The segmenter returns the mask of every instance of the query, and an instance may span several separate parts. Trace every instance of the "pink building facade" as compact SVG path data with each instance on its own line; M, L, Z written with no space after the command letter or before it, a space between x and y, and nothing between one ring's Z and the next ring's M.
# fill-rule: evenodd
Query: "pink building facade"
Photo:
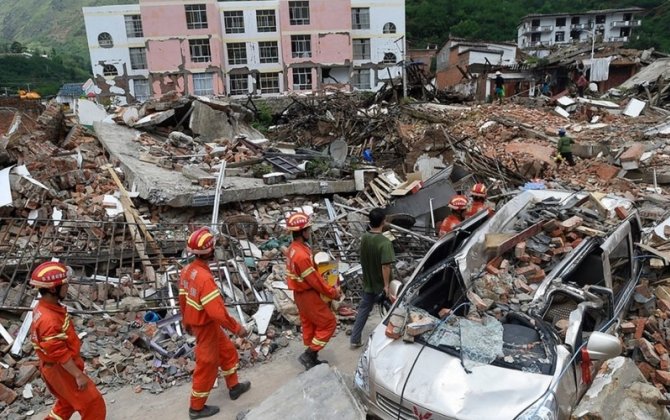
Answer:
M387 78L400 76L405 45L405 0L301 0L224 1L208 0L139 0L139 6L108 6L84 8L91 60L96 80L105 79L118 86L148 86L150 96L159 96L170 91L193 95L214 96L270 95L293 91L316 91L332 86L347 90L373 90ZM134 46L129 54L123 54L123 48L101 49L96 28L102 24L119 26L123 21L129 36L144 44ZM119 69L136 67L136 63L125 66L123 60L144 57L144 72L136 74L97 75L107 62L114 62ZM130 91L129 97L141 97Z

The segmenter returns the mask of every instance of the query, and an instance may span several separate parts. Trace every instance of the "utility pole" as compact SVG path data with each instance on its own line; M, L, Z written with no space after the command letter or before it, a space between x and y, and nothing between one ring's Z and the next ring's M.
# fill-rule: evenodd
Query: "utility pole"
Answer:
M406 49L407 51L406 36L404 35L394 41L395 45L400 41L402 41L402 47L398 47L401 48L402 59L401 64L402 62L402 68L403 94L403 98L407 98L408 94L407 77L407 73L406 64L407 58Z
M596 27L595 20L592 21L591 36L592 40L591 53L591 69L589 73L589 82L591 82L592 81L593 73L594 57L595 39L595 33Z

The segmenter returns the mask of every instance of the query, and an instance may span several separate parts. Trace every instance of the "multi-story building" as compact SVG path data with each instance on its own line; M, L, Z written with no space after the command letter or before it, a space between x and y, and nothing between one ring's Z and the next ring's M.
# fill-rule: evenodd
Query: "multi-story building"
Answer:
M538 56L544 56L552 46L583 42L608 42L626 42L631 39L634 28L641 26L641 20L637 17L644 9L634 7L630 8L598 10L578 13L531 14L524 17L518 26L518 47Z
M387 78L400 76L405 48L405 13L404 0L267 0L244 1L188 0L140 0L138 5L92 7L83 9L94 76L104 94L125 95L128 101L159 95L174 90L181 93L197 95L219 95L276 94L288 91L310 91L324 88L330 85L358 90L372 90Z

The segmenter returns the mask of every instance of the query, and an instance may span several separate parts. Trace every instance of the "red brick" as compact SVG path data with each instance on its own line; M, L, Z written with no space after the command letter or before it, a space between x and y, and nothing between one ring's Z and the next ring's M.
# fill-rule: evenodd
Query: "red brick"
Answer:
M650 381L653 380L655 374L655 370L651 365L646 362L642 362L637 365L638 368L646 379Z
M621 329L624 334L633 333L635 332L636 328L635 324L631 322L625 322L621 324Z
M646 318L640 318L635 321L636 327L634 338L636 339L640 339L642 337L644 330L646 322Z
M644 144L639 143L635 143L620 155L620 161L623 162L639 161L641 157L645 150Z
M515 245L515 251L514 249L515 255L515 257L518 258L525 254L526 244L525 240L524 242L520 242Z
M562 222L561 223L561 227L567 231L571 231L575 229L580 226L583 222L582 218L578 216L574 216Z
M531 276L530 277L526 276L528 282L531 283L541 283L544 279L546 277L546 273L542 270L540 268L540 270L536 272L537 273Z
M542 259L538 256L534 256L534 255L530 257L530 262L533 264L539 265L542 263Z
M670 311L670 301L667 299L657 299L657 305L658 309L659 309L666 312Z
M549 236L554 237L561 237L563 233L563 230L559 228L556 229L550 232Z
M530 258L532 258L528 255L526 254L522 256L517 259L521 262L527 263L530 262Z
M660 343L656 343L654 346L654 348L659 355L667 354L668 352L666 348Z
M624 207L620 206L619 206L614 209L616 214L619 219L623 220L627 218L628 216L628 212Z
M604 181L608 181L615 177L619 173L620 168L608 164L602 163L594 165L595 169L595 173L599 179Z
M515 271L516 274L525 276L527 275L531 275L537 271L537 267L533 264L523 267L517 267Z
M574 249L584 240L581 238L579 238L570 243L570 246Z
M579 235L575 232L569 232L566 236L566 238L568 242L572 242L578 239L579 239Z
M670 371L670 357L667 353L660 356L660 368L661 370Z
M500 270L494 266L493 267L492 263L490 263L486 265L486 271L491 274L494 275L498 275L500 274Z
M655 374L656 376L656 381L666 386L670 386L670 372L665 371L661 370L656 370Z
M1 384L0 385L0 401L2 401L8 405L12 404L16 399L17 398L17 394L11 389Z

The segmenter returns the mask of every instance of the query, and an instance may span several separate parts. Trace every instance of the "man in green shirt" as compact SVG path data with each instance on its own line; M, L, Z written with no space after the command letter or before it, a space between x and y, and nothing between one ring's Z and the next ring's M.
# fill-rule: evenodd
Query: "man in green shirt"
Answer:
M388 297L391 278L392 265L395 260L392 242L382 234L386 218L384 208L375 208L369 214L369 221L370 229L361 237L360 256L360 262L362 267L364 291L357 313L350 340L351 347L356 348L362 346L361 337L364 326L374 305L380 299L382 292Z
M567 160L568 164L571 166L575 166L575 162L573 157L572 148L572 144L574 144L574 140L570 137L566 135L566 132L564 128L559 128L559 139L557 145L557 152L555 161L559 167L563 159Z

